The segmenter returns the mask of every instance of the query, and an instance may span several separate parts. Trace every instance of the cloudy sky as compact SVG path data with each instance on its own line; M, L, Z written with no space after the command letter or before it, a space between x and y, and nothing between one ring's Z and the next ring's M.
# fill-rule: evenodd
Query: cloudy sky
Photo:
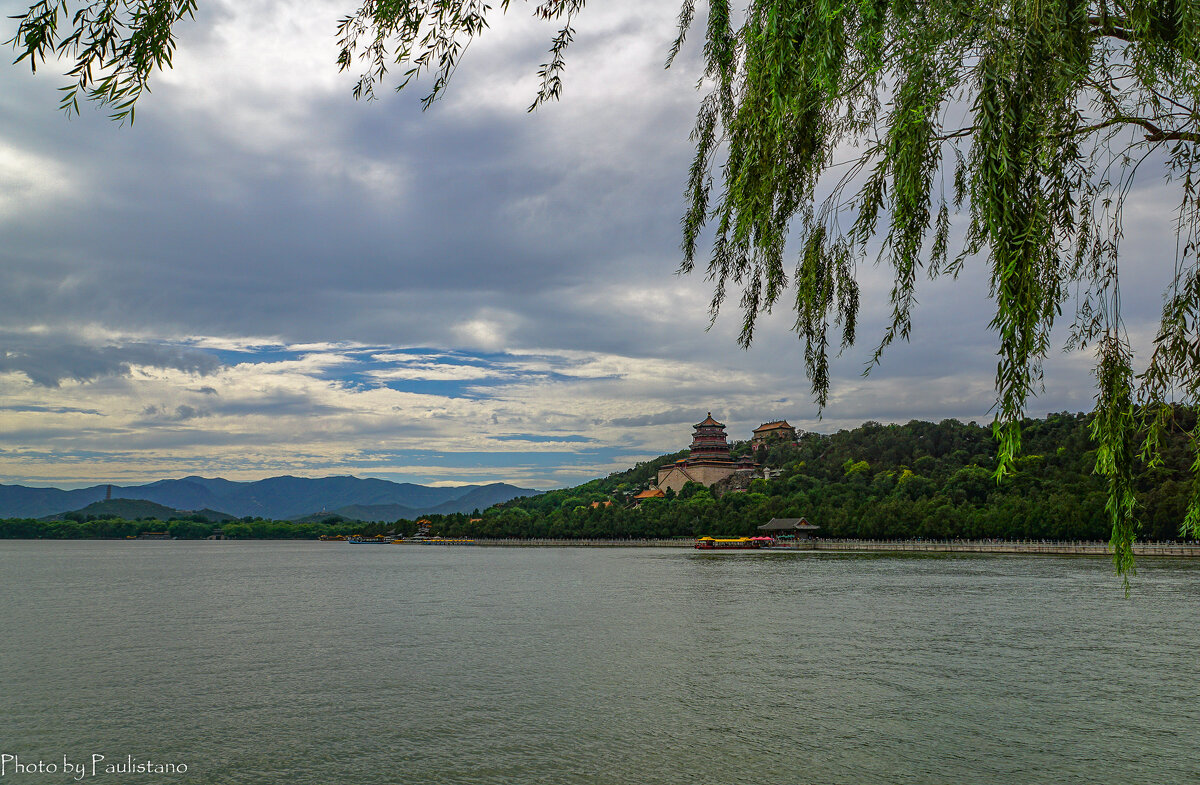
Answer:
M419 88L368 103L352 100L353 75L336 73L335 22L353 3L201 0L196 20L183 26L174 70L157 77L132 126L120 127L90 107L71 119L56 110L62 69L0 68L0 482L71 487L102 482L130 483L195 474L245 480L277 475L351 474L439 485L501 481L542 489L574 484L687 445L691 425L711 411L739 439L763 421L784 418L804 429L828 432L869 421L990 420L996 357L986 274L976 263L957 281L922 282L912 342L894 347L867 379L860 374L888 315L889 273L864 264L860 345L836 361L830 405L818 420L786 306L764 321L749 352L735 346L739 315L731 309L708 331L708 285L700 275L678 277L679 222L695 110L698 46L691 45L670 72L662 67L678 9L674 2L597 2L579 18L562 100L527 115L553 26L533 21L520 3L471 48L444 99L422 113ZM1174 254L1170 192L1150 186L1128 213L1124 264L1148 271L1124 282L1126 318L1135 340L1145 343ZM1091 409L1090 356L1051 357L1045 389L1030 413ZM0 0L5 17L25 10L23 3ZM11 37L16 21L3 19L3 38Z

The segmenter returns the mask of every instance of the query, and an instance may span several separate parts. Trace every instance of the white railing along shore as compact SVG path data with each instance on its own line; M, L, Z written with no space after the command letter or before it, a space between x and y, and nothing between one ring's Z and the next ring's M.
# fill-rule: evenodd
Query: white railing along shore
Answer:
M968 552L1079 555L1105 555L1112 552L1107 541L1060 540L950 539L913 539L893 540L846 538L815 538L808 540L797 540L794 547L799 550L846 551ZM476 538L475 543L481 545L517 547L663 547L692 548L697 541L693 538L610 539L606 538L532 538L526 539L514 538L500 539ZM1200 557L1200 541L1135 542L1134 554L1140 556L1185 556Z

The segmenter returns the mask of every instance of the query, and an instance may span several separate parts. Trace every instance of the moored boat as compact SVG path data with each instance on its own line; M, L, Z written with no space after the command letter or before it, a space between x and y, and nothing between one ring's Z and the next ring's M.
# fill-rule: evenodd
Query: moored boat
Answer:
M702 550L738 550L758 549L763 546L759 538L740 537L734 538L716 538L709 536L704 536L697 540L695 548Z
M378 536L353 535L347 539L347 542L355 544L390 544L391 541L388 537Z

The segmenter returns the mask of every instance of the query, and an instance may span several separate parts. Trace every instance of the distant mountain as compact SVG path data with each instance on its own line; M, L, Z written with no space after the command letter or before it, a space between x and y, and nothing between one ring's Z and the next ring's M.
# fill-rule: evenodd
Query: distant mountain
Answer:
M462 496L433 506L423 507L415 507L396 504L366 505L350 505L332 510L331 513L353 520L370 521L392 521L400 519L411 520L421 515L440 514L469 513L477 510L481 511L493 505L538 492L501 483L483 486L464 486L455 490L468 490Z
M402 518L412 520L420 515L429 513L418 509L395 504L385 504L383 505L350 505L329 511L328 515L353 520L375 522L395 521ZM306 516L299 520L306 520L310 518L321 519L321 514Z
M452 501L445 502L434 507L422 510L421 514L440 514L469 513L475 510L483 510L494 505L520 497L538 495L538 491L523 489L501 483L482 486L469 486L470 490Z
M94 502L104 500L106 493L106 486L102 485L67 491L55 488L34 488L16 485L0 485L0 517L9 518L38 518L78 509Z
M433 487L375 479L340 476L313 479L283 476L248 483L192 476L180 479L164 480L138 486L112 486L113 499L138 499L157 503L172 510L219 511L238 517L255 516L280 520L293 519L326 512L371 520L391 520L435 513L470 512L521 496L535 495L539 492L502 483L448 487ZM76 510L106 497L108 485L68 491L52 488L33 488L16 485L0 485L0 518L40 518ZM343 509L361 507L364 515L348 515ZM389 516L369 519L366 514Z

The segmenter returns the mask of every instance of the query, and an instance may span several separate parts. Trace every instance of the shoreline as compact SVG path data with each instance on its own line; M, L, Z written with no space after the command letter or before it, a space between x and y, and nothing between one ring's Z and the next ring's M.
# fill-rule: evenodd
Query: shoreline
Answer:
M817 539L786 548L750 549L738 552L898 552L1078 555L1111 557L1112 552L1106 541L1065 541L911 540L896 541L880 540L849 540ZM696 539L597 540L553 539L477 539L473 540L476 546L493 547L653 547L695 549ZM1133 547L1133 555L1141 557L1152 556L1200 558L1200 543L1136 543Z
M962 540L858 540L818 539L789 546L758 549L706 550L705 553L786 553L807 552L846 553L971 553L1025 555L1062 555L1111 557L1112 553L1106 541L1046 541L1036 540L1014 541ZM468 542L454 544L413 541L387 544L440 547L561 548L667 548L693 550L697 541L693 538L658 539L499 539L475 538ZM220 542L225 543L318 542L309 538L234 538L217 540L182 538L131 540L108 538L0 538L0 542L50 542L69 543L92 542L156 542ZM1133 545L1133 555L1141 557L1200 558L1200 542L1144 542Z

